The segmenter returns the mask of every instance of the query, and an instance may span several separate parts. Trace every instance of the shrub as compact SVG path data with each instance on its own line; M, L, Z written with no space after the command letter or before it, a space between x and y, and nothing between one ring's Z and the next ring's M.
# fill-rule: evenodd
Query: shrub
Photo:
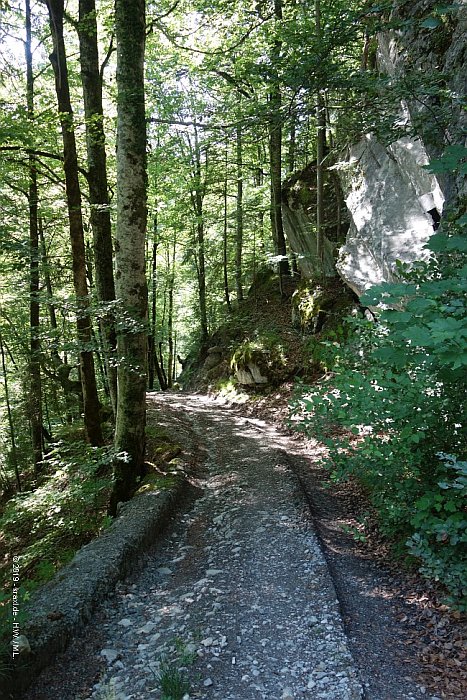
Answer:
M450 222L446 232L435 234L428 245L433 253L429 261L417 263L411 267L399 265L400 282L383 284L368 291L362 302L379 309L377 325L353 318L353 333L347 342L329 345L325 351L333 353L334 374L318 387L298 387L292 406L292 423L297 429L320 434L330 447L336 479L354 475L363 483L379 515L382 531L399 543L406 543L409 551L421 561L421 572L443 583L458 606L466 608L467 562L462 552L465 547L465 470L465 436L462 432L461 409L465 395L464 373L467 365L465 295L467 288L467 266L463 263L467 239L461 234L467 225L467 216ZM330 433L330 428L337 425L346 428L344 432Z

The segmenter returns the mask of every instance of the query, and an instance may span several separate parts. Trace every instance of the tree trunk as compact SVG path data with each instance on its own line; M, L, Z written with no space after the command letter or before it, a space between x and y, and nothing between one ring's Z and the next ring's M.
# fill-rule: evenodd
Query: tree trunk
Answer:
M242 126L238 124L236 130L236 152L237 184L236 228L236 246L235 269L235 274L237 301L240 302L243 300L242 270L243 227L243 173L242 150Z
M288 173L291 174L295 169L296 143L296 125L297 117L296 108L292 106L290 117L289 147L288 150Z
M197 131L195 129L194 169L195 167L194 178L195 183L194 206L197 223L196 227L197 239L198 281L200 316L201 341L202 345L207 339L208 333L206 295L205 249L204 230L204 213L203 208L204 188L202 183L201 164L201 156Z
M47 304L49 312L50 325L55 335L57 331L57 322L54 302L53 301L53 293L50 275L49 265L47 251L43 229L42 218L39 216L38 222L40 243L41 245L41 252L43 268L43 275L45 280L48 300ZM58 351L54 348L52 348L52 354L58 356Z
M81 78L83 90L85 116L89 191L91 209L97 300L105 306L115 300L115 289L113 271L113 258L110 209L106 165L105 136L103 122L102 85L99 65L95 0L79 0L79 19L78 30L80 49ZM104 349L104 357L112 406L115 416L117 399L117 370L115 365L116 339L115 329L112 317L107 311L102 315L100 323Z
M168 341L167 382L168 388L172 388L173 384L173 377L175 354L174 350L173 327L174 303L175 264L176 241L174 236L172 252L172 257L169 261L170 272L169 277L168 302L168 321L167 325Z
M228 216L227 183L227 179L228 175L227 170L227 148L226 151L225 172L223 192L224 211L223 226L223 277L224 295L228 311L231 312L231 306L228 276Z
M29 399L29 415L31 427L31 437L33 453L34 471L38 474L43 457L42 404L42 389L40 365L40 355L41 349L39 336L40 330L39 279L39 242L38 219L38 195L36 161L34 155L29 155L29 186L28 191L29 213L30 277L29 285L30 289L30 348L29 371L30 388ZM32 121L34 117L34 82L32 60L32 44L30 0L26 0L26 40L25 47L27 84L26 88L27 108L28 118Z
M151 317L150 330L148 338L148 360L149 388L152 392L154 388L154 371L157 375L161 391L167 390L167 385L158 359L156 342L157 324L157 254L158 243L157 239L158 229L157 211L154 216L153 227L154 225L154 238L152 256L152 277L151 284L152 288L151 303Z
M74 289L77 303L77 334L81 349L79 353L84 406L84 421L88 440L94 445L101 445L103 441L101 427L99 403L95 376L93 355L89 348L91 344L91 322L89 312L89 299L86 275L84 236L81 203L81 193L78 175L78 164L69 86L63 30L64 10L64 0L47 0L54 50L50 57L54 72L57 98L62 133L64 156L64 167L71 245Z
M316 183L317 192L316 207L316 227L317 257L320 262L322 274L324 277L324 167L323 163L325 155L326 139L326 119L325 102L322 90L318 89L317 96L316 118L317 124L317 132L316 136L317 148ZM321 38L321 11L320 0L315 0L315 12L316 34L319 42Z
M11 457L18 489L20 492L22 488L18 465L17 452L13 420L9 395L9 389L3 339L0 332L0 350L2 366L2 370L4 383L4 390L10 434L11 446Z
M147 286L145 272L145 243L147 219L146 192L147 179L146 168L146 127L144 93L145 17L145 0L116 0L115 19L117 43L117 106L118 114L117 137L117 221L115 251L116 257L116 288L118 301L132 320L131 325L118 333L118 396L115 438L115 449L118 454L114 467L114 483L109 506L110 513L115 514L118 502L128 500L134 491L137 479L143 469L145 445L146 404L147 326Z
M278 77L272 86L269 97L269 118L268 122L269 132L270 174L271 200L271 207L270 211L272 235L276 254L279 258L279 272L281 276L291 274L287 257L286 243L282 218L282 203L281 199L282 179L282 117L281 113L282 103L282 95ZM276 40L273 45L272 56L273 63L277 64L280 59L282 45L280 40ZM274 0L274 13L276 22L280 22L282 18L282 0Z

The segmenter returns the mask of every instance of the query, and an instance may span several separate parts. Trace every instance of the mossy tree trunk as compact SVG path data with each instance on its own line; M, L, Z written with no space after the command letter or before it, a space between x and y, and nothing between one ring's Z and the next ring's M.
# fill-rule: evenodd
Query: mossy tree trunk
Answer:
M317 258L321 266L321 273L324 277L324 162L326 146L326 108L323 90L317 89L316 126L317 130L316 139L317 148L316 169L316 224ZM316 35L319 42L322 37L321 24L321 4L320 0L315 0L315 13Z
M115 9L117 52L118 123L117 128L117 220L115 250L117 299L128 318L125 328L118 333L118 393L115 444L117 455L114 466L114 482L109 509L110 513L115 514L118 502L128 500L131 496L143 466L145 449L147 337L147 286L145 272L145 243L147 219L146 130L144 92L145 14L145 0L116 0Z
M99 445L103 443L100 418L100 410L95 375L93 354L90 348L92 343L90 309L86 271L84 235L81 202L81 192L78 174L78 164L73 115L71 104L67 62L64 39L64 0L47 0L53 45L53 52L50 57L54 72L58 108L60 117L64 156L64 169L72 256L73 280L77 306L77 333L80 346L80 372L83 394L84 421L87 436L92 445Z
M86 133L89 191L93 237L96 289L98 301L105 305L115 300L115 288L113 272L113 260L110 207L108 191L105 140L103 120L102 83L99 65L95 0L80 0L78 30L80 49L80 62L86 124ZM106 312L101 315L100 324L104 348L104 357L113 411L116 413L117 395L117 372L115 364L116 336L112 315Z
M29 246L30 274L29 278L30 296L29 304L30 314L30 344L29 377L30 392L29 397L29 416L31 428L31 438L35 473L39 473L43 455L42 404L42 386L40 366L40 356L41 348L39 336L40 332L39 277L39 239L38 216L38 192L36 159L34 155L29 154L29 182L28 193L29 215ZM32 122L34 118L34 83L32 57L32 37L30 0L26 0L25 10L26 30L25 55L26 59L26 92L28 117Z

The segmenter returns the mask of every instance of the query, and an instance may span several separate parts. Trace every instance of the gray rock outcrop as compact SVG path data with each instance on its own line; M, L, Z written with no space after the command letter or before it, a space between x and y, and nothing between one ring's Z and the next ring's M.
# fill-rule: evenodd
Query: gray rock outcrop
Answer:
M404 137L386 148L372 136L368 135L350 149L345 166L340 172L343 188L346 193L346 204L352 219L345 245L341 247L336 267L343 280L360 296L371 285L396 279L396 265L398 260L408 263L426 258L428 254L424 246L434 231L443 209L444 197L436 178L422 167L428 163L428 156L421 141Z

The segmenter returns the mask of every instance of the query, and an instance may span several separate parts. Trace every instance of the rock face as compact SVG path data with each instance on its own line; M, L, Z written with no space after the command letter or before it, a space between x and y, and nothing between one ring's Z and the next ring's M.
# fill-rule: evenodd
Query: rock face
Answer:
M261 372L260 368L254 362L250 362L243 368L238 368L235 372L235 376L238 382L243 386L267 384L269 380Z
M419 98L414 87L412 98L408 98L403 105L416 132L422 141L430 159L437 158L448 144L466 144L467 115L465 108L465 96L467 92L467 7L466 0L455 3L440 3L436 0L395 0L391 20L403 22L403 30L396 33L381 33L378 37L378 49L377 60L380 71L392 77L406 76L413 81L430 83L432 88ZM444 172L439 178L447 203L467 194L467 183L463 177Z
M345 245L341 249L336 267L343 280L360 296L372 284L395 280L396 261L409 262L428 257L424 246L435 229L443 209L444 197L436 178L422 167L428 163L428 157L422 141L404 138L384 148L372 135L368 135L349 150L346 166L341 172L343 188L347 195L345 200L352 219Z
M317 242L315 226L316 216L316 163L311 163L304 169L292 175L285 181L282 191L282 209L284 225L291 250L296 254L298 267L304 276L308 278L321 277L322 266L317 256ZM328 171L325 181L324 190L324 212L325 230L323 256L324 276L329 277L336 277L335 262L336 243L342 240L348 227L348 218L346 214L340 185L338 179L333 171Z
M422 98L418 98L414 87L413 98L408 98L400 104L399 125L419 135L418 139L405 137L385 147L369 134L349 150L346 169L340 172L341 180L352 221L345 245L341 248L337 268L344 281L359 295L375 283L395 280L396 260L408 263L426 258L425 244L436 228L445 204L459 202L467 193L466 179L451 173L441 173L437 179L422 167L439 156L447 145L465 145L467 118L462 102L467 92L467 74L465 67L467 60L467 0L441 12L437 0L416 0L411 3L395 0L391 19L404 21L404 31L380 34L378 38L378 64L380 71L394 78L403 77L408 81L431 84L431 90L421 89Z
M467 0L442 5L436 0L393 0L390 20L395 24L401 21L401 28L378 35L377 61L379 70L394 79L403 78L407 86L405 100L392 105L401 134L417 134L418 138L406 136L388 145L379 142L374 135L366 135L344 155L344 166L338 172L351 222L347 237L334 268L334 255L340 235L346 232L346 212L330 171L325 189L326 233L324 256L324 276L332 277L335 267L346 284L359 295L376 283L395 280L398 260L408 263L426 258L428 252L423 248L438 225L443 209L467 195L467 179L450 171L435 177L422 167L443 153L446 146L466 146L467 114L464 107L467 90ZM283 189L283 217L290 248L296 253L301 272L307 279L316 279L320 270L316 254L314 223L316 216L316 168L314 163L285 181Z

